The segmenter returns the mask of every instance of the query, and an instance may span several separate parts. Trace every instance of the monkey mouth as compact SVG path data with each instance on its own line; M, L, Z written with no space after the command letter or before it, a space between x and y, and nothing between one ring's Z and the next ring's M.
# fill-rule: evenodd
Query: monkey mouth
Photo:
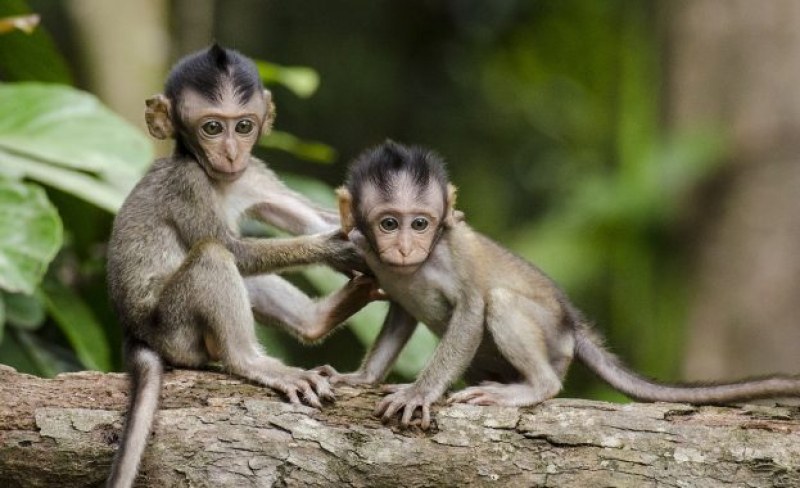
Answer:
M384 265L393 272L399 274L411 274L417 271L424 261L403 262L399 262L391 260L382 260Z
M211 165L208 169L209 176L216 180L223 181L233 181L239 178L246 170L247 166L237 170L227 171L218 169L212 166Z

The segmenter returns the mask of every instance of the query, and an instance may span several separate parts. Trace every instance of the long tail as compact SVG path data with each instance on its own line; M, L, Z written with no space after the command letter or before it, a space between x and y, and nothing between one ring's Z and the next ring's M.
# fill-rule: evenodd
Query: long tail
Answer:
M132 384L128 413L123 437L115 458L106 486L110 488L128 488L133 485L158 406L164 367L161 358L154 351L139 343L129 344L127 352L127 358Z
M604 348L602 341L586 324L578 324L576 328L576 356L612 387L636 400L690 403L697 404L721 404L760 398L768 398L800 396L800 378L773 376L729 383L717 384L673 385L656 383L635 373L623 365L620 360Z

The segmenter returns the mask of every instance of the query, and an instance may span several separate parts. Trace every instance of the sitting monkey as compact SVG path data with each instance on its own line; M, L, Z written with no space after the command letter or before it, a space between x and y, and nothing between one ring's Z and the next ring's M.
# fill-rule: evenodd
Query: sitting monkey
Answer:
M376 413L387 421L399 413L402 426L417 422L424 430L430 426L430 407L462 373L471 386L450 396L448 401L482 405L529 406L553 397L558 393L574 355L617 390L637 400L719 404L758 398L800 395L800 379L777 376L728 384L689 386L659 384L635 374L603 347L601 339L555 283L537 268L470 228L455 209L455 188L449 183L442 159L428 150L387 142L360 155L351 165L345 186L338 191L342 225L365 254L366 261L392 302L382 330L357 373L339 374L328 366L318 368L336 382L354 384L375 383L384 378L419 321L424 323L442 339L428 364L413 384L389 386L391 393L377 404Z
M288 188L260 161L251 156L252 147L270 128L275 114L270 92L264 89L254 63L238 53L216 45L178 61L167 79L165 93L147 100L146 118L151 135L161 139L175 138L174 155L156 161L128 196L114 222L108 253L108 279L110 296L124 331L125 360L133 383L123 442L117 453L107 486L127 487L133 484L157 407L164 366L198 368L217 360L231 373L279 391L292 402L321 407L321 399L334 399L327 379L318 373L286 366L263 351L255 336L254 317L274 321L302 340L313 342L373 299L373 283L363 277L352 280L339 291L317 302L278 276L269 274L292 266L323 263L345 271L364 267L362 257L338 229L338 215L319 208ZM246 215L295 234L316 234L293 238L269 239L244 238L239 234L239 220Z

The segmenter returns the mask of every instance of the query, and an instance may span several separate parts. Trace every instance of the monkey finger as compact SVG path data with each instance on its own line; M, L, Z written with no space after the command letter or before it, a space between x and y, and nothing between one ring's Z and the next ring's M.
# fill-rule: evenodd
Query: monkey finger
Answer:
M335 396L330 386L330 384L327 378L320 376L316 374L309 374L308 380L311 384L315 392L321 399L332 402L335 401Z
M338 371L330 365L324 365L313 368L309 371L315 372L325 377L334 377L339 375Z
M447 402L448 404L459 403L466 403L470 399L482 393L478 390L470 388L468 388L461 391L454 393L448 397Z
M384 422L389 422L393 416L404 406L405 402L398 400L392 400L388 404L383 411L383 417Z
M302 382L301 390L306 404L316 408L322 409L322 405L318 397L308 383Z
M464 403L472 405L489 406L498 404L493 396L489 394L485 393L481 393L481 394L473 397Z
M389 296L382 288L378 288L371 291L368 298L372 301L382 301L389 300Z
M285 395L287 396L290 403L295 404L302 404L302 403L299 398L296 391L293 387L285 387L283 390Z
M388 384L381 386L381 393L395 393L401 390L408 388L411 384Z
M401 419L401 425L405 426L409 426L411 422L413 415L415 412L418 405L414 403L410 403L405 405Z
M422 405L422 418L420 426L423 430L428 430L431 424L430 405L426 403Z

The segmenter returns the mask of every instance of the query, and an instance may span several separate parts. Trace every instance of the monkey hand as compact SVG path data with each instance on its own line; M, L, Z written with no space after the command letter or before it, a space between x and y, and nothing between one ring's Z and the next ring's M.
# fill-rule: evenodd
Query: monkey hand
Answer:
M352 276L352 271L356 271L366 274L371 274L371 273L361 252L348 238L340 229L326 234L326 242L329 252L328 258L326 259L325 264L349 276Z
M319 373L327 378L331 384L336 385L341 384L353 386L362 385L371 385L378 382L378 378L372 378L364 371L358 371L350 373L339 373L336 369L329 365L322 365L311 370Z
M263 384L284 394L291 403L298 404L304 403L313 407L322 408L322 400L332 402L336 399L331 389L328 379L315 371L307 371L299 368L285 367L275 374L264 379ZM299 396L302 396L302 403Z
M388 300L389 298L388 294L381 288L376 278L372 276L361 274L356 274L347 285L367 293L365 298L369 301L379 301Z
M431 424L430 406L439 396L434 392L426 391L415 384L398 384L396 385L385 385L381 390L390 393L379 402L374 410L374 414L381 417L383 423L388 423L394 416L402 411L400 425L406 427L417 425L423 430L428 430ZM420 418L413 417L418 408L420 412Z

